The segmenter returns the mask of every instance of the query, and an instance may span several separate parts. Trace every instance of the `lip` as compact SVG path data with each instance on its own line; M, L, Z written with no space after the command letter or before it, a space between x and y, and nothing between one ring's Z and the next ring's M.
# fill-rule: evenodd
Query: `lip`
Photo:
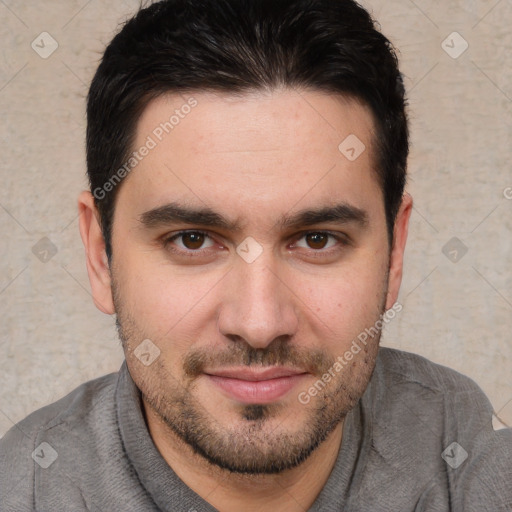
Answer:
M239 402L249 404L265 404L274 402L285 396L289 392L308 374L301 370L282 367L274 367L272 368L251 369L247 368L233 368L216 370L211 372L205 372L205 375L213 385L220 389L227 397Z

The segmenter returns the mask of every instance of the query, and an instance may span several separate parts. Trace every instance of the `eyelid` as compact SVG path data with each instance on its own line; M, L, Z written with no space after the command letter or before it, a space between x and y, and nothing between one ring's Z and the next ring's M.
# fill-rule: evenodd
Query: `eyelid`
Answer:
M164 235L161 239L164 246L165 247L178 238L187 234L194 233L200 234L211 240L212 242L216 242L215 238L211 236L209 232L199 229L186 229L170 234ZM191 253L198 253L206 249L199 249L195 250L178 248L177 251Z
M291 249L295 248L307 250L318 255L340 250L340 247L351 245L351 240L349 236L344 233L318 229L312 229L302 231L293 236L292 240ZM180 248L179 246L169 247L173 241L182 236L192 233L197 233L204 236L215 244L223 246L210 232L200 229L184 229L164 236L161 238L163 246L169 250L176 253L193 256L197 256L209 250L212 246L204 248L195 249ZM333 246L321 249L316 249L296 246L297 242L311 234L323 234L335 239L337 243Z
M181 230L170 233L165 234L162 238L163 239L168 240L179 237L179 236L191 233L197 233L202 234L206 236L210 236L209 233L203 230L199 229L184 229L182 230Z
M310 230L304 231L294 236L292 245L296 244L298 241L311 234L321 234L329 236L335 239L339 244L344 245L350 245L351 241L348 235L339 232L335 232L328 230L316 229L318 230ZM328 251L330 249L334 249L334 247L330 247L332 248L316 250L310 249L316 252Z

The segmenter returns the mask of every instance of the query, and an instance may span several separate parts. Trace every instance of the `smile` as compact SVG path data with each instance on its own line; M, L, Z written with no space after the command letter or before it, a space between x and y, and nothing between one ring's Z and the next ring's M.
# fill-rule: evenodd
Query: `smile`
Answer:
M218 370L204 373L212 384L218 388L229 398L245 404L264 404L271 403L283 397L288 393L308 375L301 370L280 367L266 368L256 370L245 368Z

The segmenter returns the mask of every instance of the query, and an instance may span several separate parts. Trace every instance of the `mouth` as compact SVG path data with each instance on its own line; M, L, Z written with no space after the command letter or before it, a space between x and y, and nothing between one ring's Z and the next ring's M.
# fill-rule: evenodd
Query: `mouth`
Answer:
M244 404L266 404L274 402L282 398L301 382L309 374L302 370L284 367L248 368L230 368L207 371L204 374L214 386L222 391L228 398Z

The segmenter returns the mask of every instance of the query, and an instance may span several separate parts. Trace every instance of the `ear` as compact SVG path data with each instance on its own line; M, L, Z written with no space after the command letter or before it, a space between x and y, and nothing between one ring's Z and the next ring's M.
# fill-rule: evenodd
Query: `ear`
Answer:
M85 248L87 269L94 302L97 308L103 312L110 315L115 312L112 294L111 283L111 276L105 248L105 243L101 228L99 214L95 205L93 196L89 191L85 191L80 194L78 201L80 234Z
M390 309L397 300L402 279L404 254L408 232L409 221L413 205L412 197L406 192L402 199L401 205L396 217L394 228L393 242L390 255L390 262L388 284L388 290L386 302L386 309Z

